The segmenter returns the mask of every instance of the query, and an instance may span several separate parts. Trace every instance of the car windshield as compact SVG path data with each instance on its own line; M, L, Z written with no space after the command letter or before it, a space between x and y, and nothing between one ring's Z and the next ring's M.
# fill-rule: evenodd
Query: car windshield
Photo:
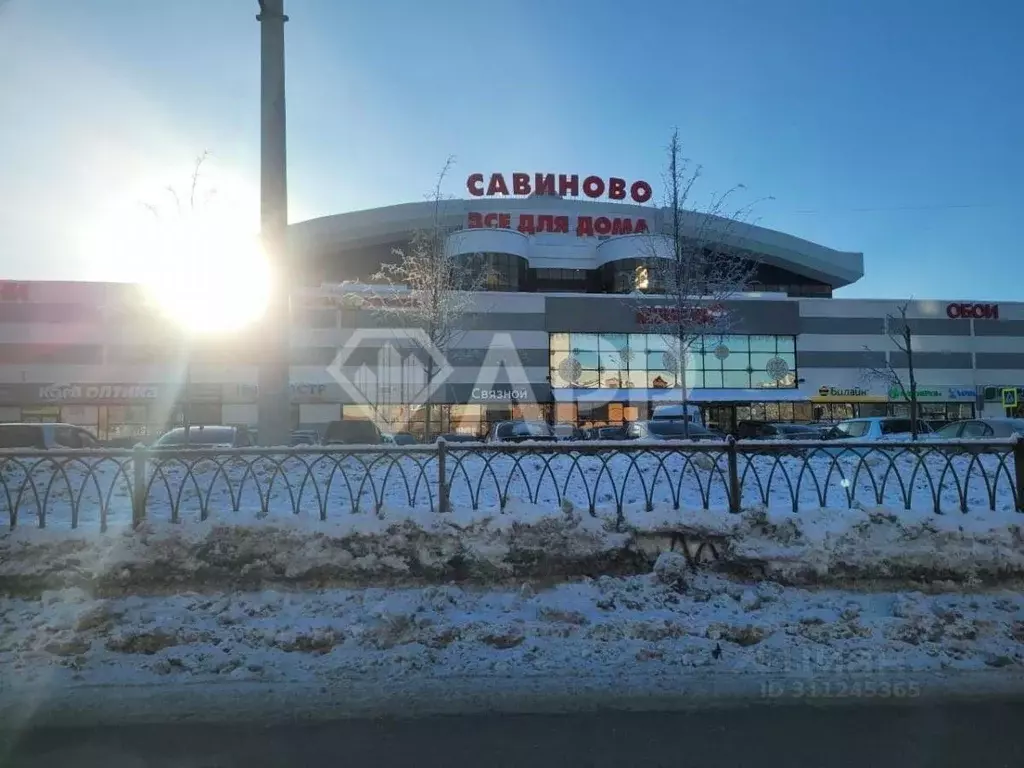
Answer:
M647 426L650 434L660 437L677 436L694 436L711 434L708 431L692 423L688 424L681 420L658 420L648 422Z
M192 427L189 431L188 443L193 446L219 444L234 444L234 429L227 427ZM184 428L180 428L167 433L159 439L156 445L159 447L185 445L186 437Z
M517 422L514 426L514 434L518 436L545 437L552 436L553 432L551 427L547 424L536 422Z
M835 428L842 436L849 437L860 437L865 435L869 432L870 425L870 421L848 421L837 424Z

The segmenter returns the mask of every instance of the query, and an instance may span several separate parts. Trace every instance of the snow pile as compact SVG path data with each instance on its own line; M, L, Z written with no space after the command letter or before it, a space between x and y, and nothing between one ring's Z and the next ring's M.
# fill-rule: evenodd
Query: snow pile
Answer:
M500 584L516 579L562 580L581 576L628 575L648 572L660 553L676 550L692 567L793 584L844 583L851 578L908 582L947 580L964 583L1004 581L1024 575L1024 516L1010 512L947 514L877 508L785 510L759 507L734 516L725 511L673 510L670 506L625 508L622 521L610 510L603 516L517 503L505 513L474 512L464 507L444 515L413 509L387 509L381 515L349 514L325 521L300 515L277 518L231 513L179 524L147 522L135 530L125 525L106 531L17 528L0 536L0 592L23 594L76 585L104 593L191 588L253 589L269 585L398 585L457 582Z
M38 598L0 601L0 666L38 698L61 686L226 681L327 682L362 677L399 682L424 677L447 679L478 677L587 679L600 676L665 675L686 671L822 674L842 672L887 673L886 680L899 681L897 671L1018 669L1024 662L1024 598L1018 592L919 594L812 591L765 582L743 584L718 575L691 572L683 557L668 553L659 558L653 574L624 578L605 577L543 589L526 584L504 590L435 586L407 589L338 589L302 592L267 591L96 599L79 588L44 593Z
M179 524L145 523L135 530L126 525L103 533L83 530L17 529L0 536L0 591L18 593L65 586L82 586L103 591L140 591L188 586L230 587L287 584L442 582L459 581L494 582L513 577L558 578L590 573L634 573L649 566L647 557L633 548L631 534L612 531L604 520L572 513L547 511L525 506L502 515L462 513L436 515L416 510L396 510L385 516L362 514L326 521L299 516L279 519L227 517Z
M798 513L762 508L744 513L742 522L730 538L730 558L755 565L769 578L798 583L812 583L857 578L934 581L941 580L994 582L1024 575L1024 515L1014 512L957 513L940 515L917 510L870 508L804 510Z

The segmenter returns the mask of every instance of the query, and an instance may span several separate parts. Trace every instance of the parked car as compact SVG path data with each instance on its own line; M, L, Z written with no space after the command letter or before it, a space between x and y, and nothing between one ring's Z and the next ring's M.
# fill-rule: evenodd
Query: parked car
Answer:
M552 441L556 439L555 435L551 426L544 422L526 421L502 421L494 424L487 438L488 442Z
M381 433L375 423L366 419L348 419L329 422L324 433L322 442L326 445L376 445L382 442Z
M386 434L382 433L382 442L397 445L415 445L420 443L415 436L407 432L398 432L391 434Z
M561 441L582 440L587 439L586 432L571 424L558 424L553 426L553 432L556 439Z
M92 434L82 427L63 423L0 423L0 449L10 449L23 448L40 449L97 448L101 446Z
M668 404L655 406L651 420L664 420L683 421L685 411L686 417L691 423L695 423L703 426L704 424L699 406L690 404L685 407L680 404Z
M835 425L836 432L832 437L841 439L846 438L866 441L888 439L909 439L912 433L912 422L910 418L900 417L864 417L841 421ZM918 419L918 435L925 435L931 434L932 430L925 421Z
M314 445L319 444L319 434L314 430L294 430L291 435L291 445L295 446Z
M1024 418L1013 418L997 417L995 418L983 418L959 421L948 424L937 431L934 436L937 439L985 439L1008 438L1016 434L1024 435Z
M436 439L438 441L442 439L446 442L455 443L483 442L483 439L475 435L459 433L446 433L438 436Z
M627 425L617 426L610 426L592 427L586 430L586 439L591 440L622 440L629 439L627 433Z
M172 429L157 439L153 446L155 448L183 448L187 447L207 449L212 448L239 448L252 446L249 433L245 427L217 425L192 425L189 429L186 441L186 430L182 427Z
M665 441L691 440L700 441L723 440L727 437L723 433L708 429L698 424L692 423L688 424L682 420L662 420L639 421L631 423L626 430L626 439L643 439Z
M737 439L763 440L771 439L804 440L814 440L821 439L823 434L823 428L807 424L783 423L769 423L749 421L741 421L737 426Z

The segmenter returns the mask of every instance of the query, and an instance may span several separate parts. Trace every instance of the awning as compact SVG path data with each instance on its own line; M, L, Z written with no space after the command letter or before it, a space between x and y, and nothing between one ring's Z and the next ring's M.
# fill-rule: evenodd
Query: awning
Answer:
M678 403L682 401L682 393L680 389L631 388L627 389L569 388L552 388L555 402L605 403L614 402L665 402ZM810 399L808 394L795 389L767 388L763 389L693 389L689 391L687 400L694 403L751 402L806 402Z

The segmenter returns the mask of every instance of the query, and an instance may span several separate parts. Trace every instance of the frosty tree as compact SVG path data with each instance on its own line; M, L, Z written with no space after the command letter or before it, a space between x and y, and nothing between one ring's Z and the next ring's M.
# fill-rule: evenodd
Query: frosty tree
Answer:
M883 323L883 331L895 348L905 356L907 364L907 376L905 380L891 363L890 355L886 352L886 361L882 367L866 367L863 373L866 379L882 383L887 390L897 392L902 400L910 404L911 432L912 440L916 440L919 430L919 415L918 392L914 362L913 331L908 320L909 301L897 305L895 312L886 314Z
M687 359L694 346L729 332L734 318L724 302L745 289L754 280L757 261L742 248L743 229L753 206L732 207L732 200L743 187L737 186L720 195L713 195L705 206L699 206L692 197L703 170L682 156L678 130L675 130L667 148L667 168L664 176L666 226L648 238L647 252L642 254L635 276L634 289L637 294L655 294L660 298L657 307L645 302L638 307L648 326L663 338L667 347L665 368L674 372L681 391L684 415L688 409ZM684 421L684 434L689 434L687 417Z
M455 346L466 331L465 317L474 307L474 293L485 288L487 274L480 260L464 254L454 255L447 248L449 229L445 224L445 205L448 199L441 192L443 183L454 161L450 156L445 163L428 198L433 204L431 221L426 228L415 233L407 247L393 250L395 261L383 264L374 279L404 290L397 292L399 300L385 300L379 310L406 327L421 330L429 344L446 359L450 360ZM422 366L423 392L431 393L441 366L435 357L427 354L417 358ZM424 417L424 436L429 439L431 432L432 412L428 396Z

